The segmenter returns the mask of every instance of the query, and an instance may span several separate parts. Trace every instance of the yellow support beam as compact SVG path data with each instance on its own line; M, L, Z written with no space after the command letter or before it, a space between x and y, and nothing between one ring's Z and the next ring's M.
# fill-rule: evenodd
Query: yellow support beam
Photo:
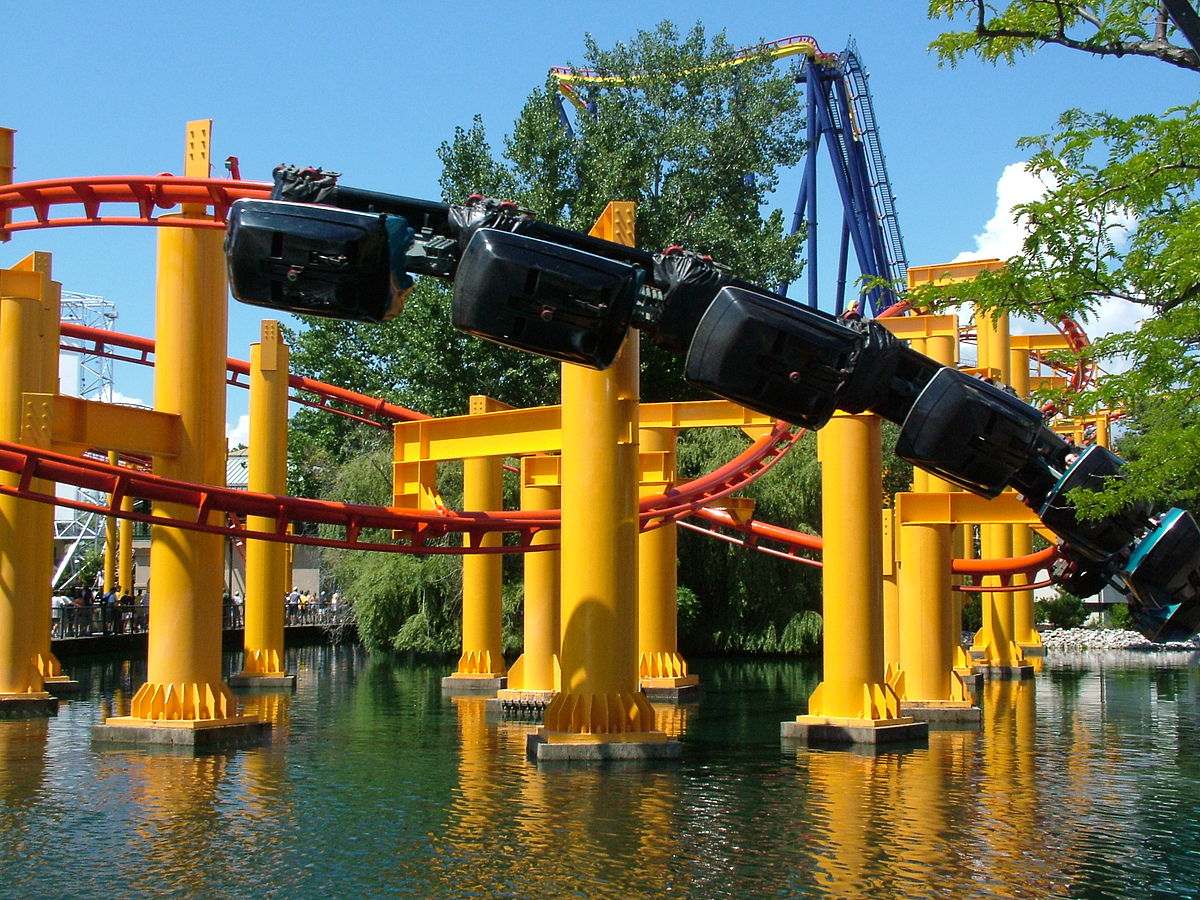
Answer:
M1047 352L1059 350L1071 350L1072 348L1065 336L1059 333L1027 335L1026 334L1010 335L1010 349L1034 352Z
M394 427L393 505L401 508L436 509L443 505L436 489L437 463L483 456L525 456L562 451L561 405L516 409L487 397L488 402L468 415L397 423ZM725 400L640 404L638 421L650 428L738 427L757 437L750 429L768 430L775 420ZM648 480L664 481L663 462L647 456L640 462ZM633 443L633 435L623 433L618 437L621 444Z
M984 271L995 271L1004 267L1003 261L993 258L979 260L908 267L907 272L908 287L912 288L919 284L947 284L971 280Z
M178 457L182 440L180 416L155 410L104 403L60 394L26 393L23 397L22 441L31 445L74 455L96 448L125 453L147 454L168 458Z
M991 500L963 492L948 493L901 493L896 495L896 522L898 526L909 524L933 525L950 524L1014 524L1041 525L1040 521L1033 512L1018 499L1016 493L1005 493Z
M917 340L943 336L958 337L958 316L949 314L929 315L899 316L878 319L877 321L884 326L896 337L906 340Z
M557 405L519 409L514 409L494 401L496 406L469 415L401 422L394 426L397 462L428 461L441 462L486 455L520 456L561 451L561 407ZM715 400L689 402L644 404L640 406L639 423L647 428L669 428L770 426L774 420L728 401Z
M1040 376L1030 375L1028 379L1029 388L1031 393L1044 389L1054 389L1065 388L1069 381L1063 376Z
M771 426L774 422L773 418L747 409L737 404L723 400L647 403L640 405L639 424L641 428L685 428L733 426L741 428Z

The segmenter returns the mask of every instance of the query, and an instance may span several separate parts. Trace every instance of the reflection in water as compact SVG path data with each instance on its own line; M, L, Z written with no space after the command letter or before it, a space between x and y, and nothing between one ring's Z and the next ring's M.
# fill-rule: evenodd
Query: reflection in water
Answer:
M877 754L781 747L778 723L795 717L818 680L813 667L782 661L692 661L707 689L699 704L655 707L659 726L685 742L682 762L545 767L525 759L526 724L488 721L481 697L442 697L439 684L447 666L367 656L351 648L304 648L288 653L288 669L298 673L297 692L240 696L243 707L269 718L276 729L270 746L232 752L182 757L155 750L95 750L89 730L109 710L119 710L143 674L136 663L72 661L87 692L50 720L0 723L0 864L6 876L0 897L173 894L186 897L333 896L528 897L744 897L748 896L965 897L1189 896L1200 877L1200 678L1193 657L1053 657L1037 679L985 684L981 732L932 732L926 747Z

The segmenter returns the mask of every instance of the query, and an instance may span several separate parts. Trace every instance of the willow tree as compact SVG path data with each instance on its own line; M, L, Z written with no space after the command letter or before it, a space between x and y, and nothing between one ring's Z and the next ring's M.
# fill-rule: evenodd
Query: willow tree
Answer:
M1102 330L1114 305L1127 305L1138 321L1133 327L1101 335L1084 354L1110 371L1092 389L1061 399L1069 412L1082 415L1112 409L1122 413L1119 449L1130 461L1126 479L1105 493L1078 497L1077 503L1086 515L1106 513L1136 499L1194 505L1200 494L1200 149L1200 104L1192 103L1124 118L1076 109L1065 111L1049 133L1022 139L1017 145L1031 153L1027 168L1045 185L1044 196L1016 208L1026 230L1021 250L998 272L983 274L968 290L988 309L1054 317L1069 315ZM1200 57L1174 25L1166 4L1146 2L1069 3L1023 0L999 7L978 2L932 2L931 17L964 17L975 27L943 34L930 46L943 62L953 65L972 54L990 62L1008 62L1046 46L1060 46L1106 56L1141 56L1200 73ZM965 287L918 295L923 302L953 302L967 298Z

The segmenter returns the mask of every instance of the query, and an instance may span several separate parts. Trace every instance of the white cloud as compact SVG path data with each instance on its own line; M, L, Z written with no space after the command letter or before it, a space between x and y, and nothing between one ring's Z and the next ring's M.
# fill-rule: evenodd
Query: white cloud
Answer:
M232 448L240 446L248 446L249 440L249 414L244 414L239 416L236 425L226 424L226 434L228 446Z
M957 262L993 258L1004 260L1019 253L1027 230L1014 211L1016 206L1041 199L1047 190L1047 184L1026 170L1026 162L1016 162L1005 167L996 184L996 209L980 234L974 235L975 249L959 253L952 261ZM1093 338L1134 328L1145 312L1137 305L1118 298L1108 298L1100 303L1088 322L1080 324L1088 335ZM1013 316L1009 319L1011 332L1015 334L1043 333L1048 329L1045 320ZM1115 216L1112 223L1127 232L1132 225L1132 218ZM972 315L972 310L960 308L957 312L964 321ZM1126 366L1114 359L1106 368L1118 370Z
M1014 210L1016 206L1043 198L1047 186L1035 176L1027 171L1025 161L1007 165L996 184L997 206L992 218L985 224L983 232L974 236L976 250L961 252L952 262L992 258L1006 259L1019 253L1027 228L1018 221Z

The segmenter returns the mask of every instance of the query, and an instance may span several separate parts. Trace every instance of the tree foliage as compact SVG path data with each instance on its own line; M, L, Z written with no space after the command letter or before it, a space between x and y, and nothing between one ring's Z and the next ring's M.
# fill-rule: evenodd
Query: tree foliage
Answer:
M1012 63L1046 45L1055 45L1103 56L1143 56L1195 71L1200 71L1200 58L1194 48L1180 41L1165 4L1158 0L1121 0L1085 3L1062 0L1016 0L1002 6L980 0L931 0L928 11L931 18L964 18L973 24L972 30L943 33L931 45L945 62L955 66L966 56L974 54L987 61Z
M1125 118L1073 109L1063 113L1050 133L1021 140L1018 146L1032 153L1027 168L1045 184L1044 196L1016 208L1027 232L1020 251L999 271L984 274L968 285L918 291L915 300L933 305L973 300L990 309L1042 315L1053 320L1066 314L1094 327L1117 307L1136 311L1136 326L1097 337L1084 355L1110 371L1087 391L1060 399L1068 412L1084 415L1102 409L1122 413L1120 451L1130 460L1125 479L1103 493L1075 498L1084 515L1102 515L1137 499L1155 502L1194 502L1200 493L1200 373L1196 358L1200 335L1200 103ZM1054 38L1059 32L1088 25L1094 44L1078 48L1103 53L1121 35L1137 37L1157 21L1157 3L1073 4L1014 2L997 12L972 3L932 3L933 15L950 15L969 8L981 29L942 35L932 46L942 59L953 63L972 51L986 60L1008 59L1049 42L1077 46ZM1038 30L1039 37L1013 37L1021 29ZM1172 31L1150 30L1150 44Z

